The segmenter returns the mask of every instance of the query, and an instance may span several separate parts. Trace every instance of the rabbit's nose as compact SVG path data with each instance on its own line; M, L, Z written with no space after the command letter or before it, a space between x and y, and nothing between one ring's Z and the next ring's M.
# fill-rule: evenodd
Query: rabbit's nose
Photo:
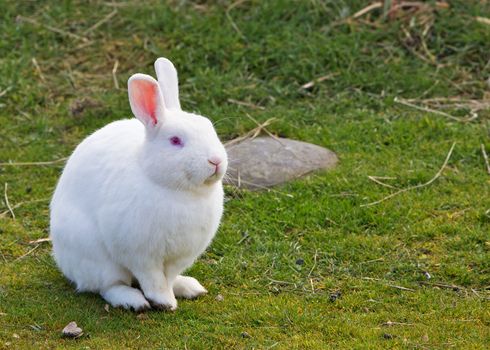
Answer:
M208 160L209 163L213 165L217 166L223 161L218 157L210 157Z

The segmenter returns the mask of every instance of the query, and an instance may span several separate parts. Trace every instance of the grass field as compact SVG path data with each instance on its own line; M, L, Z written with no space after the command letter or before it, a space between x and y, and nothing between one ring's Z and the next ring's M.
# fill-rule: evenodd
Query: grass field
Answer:
M485 349L490 342L490 184L482 147L490 154L490 3L485 0L458 0L388 12L388 8L363 9L375 1L346 0L195 1L6 1L0 3L0 222L0 348L147 349L378 349L382 348L459 349ZM252 192L228 188L224 219L213 244L187 273L201 280L210 294L195 301L181 301L176 313L150 312L141 315L118 309L104 309L105 303L98 295L76 293L55 267L48 242L28 243L48 236L48 202L66 158L83 138L108 122L131 116L125 88L128 76L137 72L153 74L152 62L161 55L170 58L180 71L182 107L211 117L223 141L232 139L257 126L246 114L261 122L275 118L268 130L275 134L325 146L337 152L341 163L331 172L315 174L268 192ZM61 338L61 328L75 320L86 332L78 339ZM61 160L47 165L24 165L15 163ZM409 189L376 204L369 205L401 189ZM313 80L313 87L301 88Z

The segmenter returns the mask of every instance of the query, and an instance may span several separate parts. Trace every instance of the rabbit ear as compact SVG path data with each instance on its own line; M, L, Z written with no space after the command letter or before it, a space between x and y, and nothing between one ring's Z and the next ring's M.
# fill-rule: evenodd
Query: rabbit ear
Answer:
M128 82L128 92L130 105L133 113L147 128L153 127L162 122L164 111L164 101L157 81L152 77L148 75L138 73L131 76Z
M167 108L172 109L181 109L179 99L178 80L177 71L171 61L165 58L161 57L156 60L154 65L158 80L164 99Z

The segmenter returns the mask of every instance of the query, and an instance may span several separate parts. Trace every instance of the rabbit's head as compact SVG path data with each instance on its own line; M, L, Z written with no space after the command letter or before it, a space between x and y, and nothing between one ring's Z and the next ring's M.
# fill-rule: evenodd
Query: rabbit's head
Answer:
M141 165L146 175L155 183L176 190L198 190L220 182L226 171L228 161L225 149L220 141L210 120L202 116L182 111L179 100L177 73L172 63L164 58L159 58L155 63L158 81L150 76L142 74L135 74L128 80L128 89L129 99L132 111L136 118L140 120L145 127L146 137L141 149L140 159Z

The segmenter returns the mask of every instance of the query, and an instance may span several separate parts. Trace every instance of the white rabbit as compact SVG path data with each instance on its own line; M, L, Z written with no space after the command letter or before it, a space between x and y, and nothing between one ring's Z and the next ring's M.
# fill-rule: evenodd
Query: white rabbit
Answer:
M177 73L172 63L163 57L154 62L159 82L145 74L134 74L128 81L129 102L135 118L112 122L83 140L71 155L60 178L51 202L50 228L54 257L63 274L76 285L78 291L97 292L114 307L120 306L137 310L152 307L174 311L177 306L176 297L193 298L208 292L195 278L180 275L209 245L219 225L223 210L223 194L222 179L228 164L226 152L208 118L182 111L179 103ZM139 283L140 290L131 286L134 279Z

